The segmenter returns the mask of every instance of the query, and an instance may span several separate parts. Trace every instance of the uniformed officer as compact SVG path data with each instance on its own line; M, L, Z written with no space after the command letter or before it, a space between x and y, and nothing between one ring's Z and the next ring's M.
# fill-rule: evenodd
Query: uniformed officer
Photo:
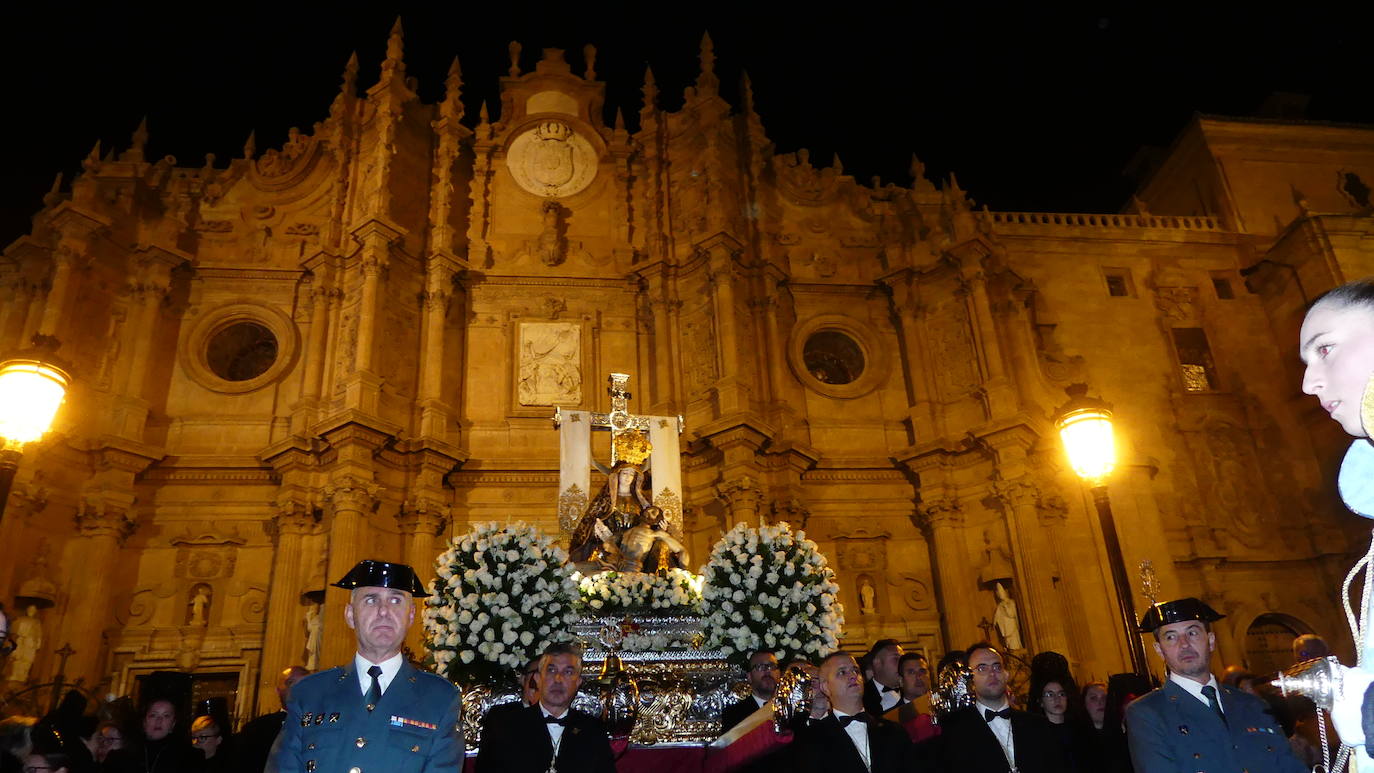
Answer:
M1142 619L1140 631L1155 635L1155 648L1170 671L1167 683L1130 704L1125 715L1131 757L1136 773L1171 773L1175 771L1266 772L1303 773L1307 769L1293 756L1288 741L1259 698L1219 684L1209 667L1216 640L1210 624L1224 617L1195 597L1155 604Z
M432 673L419 671L404 661L400 647L415 615L414 597L427 596L410 566L364 559L334 586L352 590L344 618L357 637L357 653L351 663L306 677L291 689L286 708L287 715L269 769L286 773L384 773L460 771L465 746L460 724L460 692L454 684Z

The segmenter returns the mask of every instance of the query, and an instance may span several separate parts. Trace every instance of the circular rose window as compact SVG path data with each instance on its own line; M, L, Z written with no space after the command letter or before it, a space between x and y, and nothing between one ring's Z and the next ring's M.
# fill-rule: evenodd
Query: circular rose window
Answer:
M240 321L228 325L211 336L207 344L206 353L207 364L215 374L226 381L237 382L247 381L262 375L275 363L278 353L277 339L270 329L256 322Z
M837 330L820 330L808 337L803 348L803 360L808 373L823 384L836 385L850 384L858 380L865 370L865 360L863 350L851 337Z
M287 314L272 306L250 301L239 301L198 313L189 333L178 347L179 358L188 377L206 388L219 393L240 394L257 390L277 380L292 367L299 342L295 324Z

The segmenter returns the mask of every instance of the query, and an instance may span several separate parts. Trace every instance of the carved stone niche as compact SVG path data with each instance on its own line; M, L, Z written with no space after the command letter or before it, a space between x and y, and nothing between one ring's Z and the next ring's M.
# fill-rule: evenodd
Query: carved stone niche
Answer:
M862 615L890 615L892 608L889 596L889 589L892 584L887 575L888 562L887 557L888 544L891 534L887 531L875 533L861 528L849 532L834 534L827 537L836 544L836 575L841 588L841 594L847 609L857 610Z

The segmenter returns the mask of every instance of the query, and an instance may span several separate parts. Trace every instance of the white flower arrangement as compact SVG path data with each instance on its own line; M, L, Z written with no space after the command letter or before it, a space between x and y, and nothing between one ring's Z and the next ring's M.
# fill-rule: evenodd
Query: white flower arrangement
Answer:
M566 635L579 614L575 606L577 587L564 550L533 526L520 522L507 525L492 523L476 524L468 534L453 539L448 549L436 558L436 574L422 616L427 648L431 651L437 672L461 683L499 682L520 669L550 642Z
M701 612L703 578L688 571L674 568L661 575L607 571L584 577L575 573L579 594L579 608L585 614L594 616L647 611L658 613L693 615Z
M772 649L783 663L794 657L812 659L836 650L844 619L834 575L816 544L784 523L756 528L740 523L714 545L704 571L703 605L709 612L705 619L706 647L719 649L732 661L743 665L750 652L762 648Z

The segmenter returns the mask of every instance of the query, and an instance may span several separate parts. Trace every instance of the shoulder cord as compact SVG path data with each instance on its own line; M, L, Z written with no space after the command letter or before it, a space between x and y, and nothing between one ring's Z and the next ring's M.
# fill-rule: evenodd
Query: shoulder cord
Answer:
M1365 650L1364 641L1368 626L1372 621L1366 619L1370 604L1374 583L1370 581L1369 570L1374 563L1374 541L1372 539L1370 548L1366 553L1352 568L1345 578L1342 588L1342 602L1355 644L1357 657L1356 666L1362 668L1365 664ZM1326 730L1324 712L1319 708L1316 713L1322 748L1322 763L1314 767L1314 773L1319 768L1325 773L1325 762L1330 758ZM1354 770L1354 760L1350 759L1353 748L1349 744L1342 743L1330 770L1339 771L1346 769L1348 761L1350 769ZM1350 589L1355 580L1363 571L1365 575L1361 595L1361 601L1358 614L1352 609L1350 602Z

